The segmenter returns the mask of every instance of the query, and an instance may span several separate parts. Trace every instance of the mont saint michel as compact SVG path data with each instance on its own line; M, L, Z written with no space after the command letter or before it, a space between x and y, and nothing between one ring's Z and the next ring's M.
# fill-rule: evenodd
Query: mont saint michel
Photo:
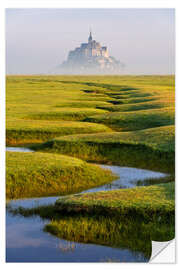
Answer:
M58 70L64 73L78 73L97 73L101 74L106 73L104 74L113 73L118 73L119 70L122 66L118 60L111 56L109 56L108 49L106 46L101 46L101 44L95 40L93 40L92 34L91 30L90 32L87 43L81 43L80 47L78 47L73 50L69 52L67 60L62 63L58 68Z

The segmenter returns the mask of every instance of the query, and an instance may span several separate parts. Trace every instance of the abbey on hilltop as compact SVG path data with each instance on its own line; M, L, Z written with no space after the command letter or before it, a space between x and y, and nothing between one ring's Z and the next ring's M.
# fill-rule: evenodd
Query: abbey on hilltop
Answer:
M106 46L101 46L100 43L93 40L91 30L89 36L87 43L82 43L80 47L75 48L75 50L70 51L68 55L67 61L63 62L59 67L64 73L75 73L73 74L84 73L86 74L91 73L113 73L119 70L120 66L120 62L118 61L113 57L108 55L108 50Z
M73 51L71 51L69 52L68 61L76 61L80 60L81 61L86 59L86 60L90 58L90 59L95 57L99 57L100 56L108 58L109 57L107 49L107 47L101 47L100 43L99 43L92 39L92 34L91 31L88 39L88 43L82 43L80 47L77 48Z

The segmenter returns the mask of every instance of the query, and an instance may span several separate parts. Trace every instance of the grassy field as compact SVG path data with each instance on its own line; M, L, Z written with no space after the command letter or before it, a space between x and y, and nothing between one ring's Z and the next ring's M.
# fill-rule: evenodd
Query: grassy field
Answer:
M59 108L55 110L57 111L53 111L45 113L32 113L24 117L26 119L45 120L66 120L70 121L77 120L77 121L82 120L89 116L94 115L102 114L106 112L105 110L92 108L78 108L67 107L63 108Z
M110 244L111 246L128 247L135 251L143 251L147 257L150 255L151 245L151 240L158 241L166 241L174 238L175 231L174 222L175 224L174 215L174 183L169 183L150 186L110 191L106 191L67 196L58 200L54 208L65 216L67 213L72 215L70 219L58 218L58 217L46 226L46 230L60 237L77 241L106 244ZM81 218L78 219L78 215L82 215Z
M131 166L165 171L174 172L174 89L175 84L174 76L7 76L7 96L6 109L7 120L6 133L7 145L30 145L33 149L78 157L88 161L92 161L125 166Z
M115 179L115 176L109 171L92 164L89 164L79 159L61 155L38 153L27 153L7 152L6 163L6 167L7 171L6 176L6 195L8 199L12 199L26 197L51 196L54 195L64 195L82 191L90 188L108 183Z
M112 216L118 215L125 216L137 217L138 216L142 217L146 220L153 220L153 218L158 216L162 216L167 219L173 215L174 215L174 183L165 183L167 184L162 184L145 187L140 187L128 189L115 190L109 191L104 191L93 193L87 193L75 195L67 196L64 198L60 198L56 203L56 207L59 211L86 212L90 213L91 212Z
M141 110L137 110L135 114L134 111L128 112L111 112L100 115L93 116L86 118L86 122L102 123L113 128L117 131L126 131L139 130L149 128L164 126L173 125L174 123L174 109L172 108L160 108L162 109Z
M167 102L162 100L163 101L159 100L158 101L154 100L156 101L141 102L132 104L116 104L116 106L112 105L101 105L96 107L99 108L103 109L107 111L114 112L127 112L143 110L156 109L167 107Z
M37 215L43 218L48 218L51 222L45 226L45 230L57 236L68 240L86 243L92 243L122 248L128 248L134 251L141 251L149 259L151 254L151 240L158 241L167 241L174 238L174 182L163 184L104 192L70 195L92 187L99 186L114 180L115 176L95 165L87 163L87 161L133 167L148 169L170 173L174 180L175 154L175 137L174 122L175 80L174 76L8 76L6 87L6 139L9 146L26 145L39 152L29 153L13 153L7 152L6 166L7 170L6 179L6 190L8 199L24 197L32 197L58 195L67 195L66 197L58 200L55 205L38 207L33 209L18 209L16 213L26 216Z
M7 99L6 105L7 125L7 144L12 145L28 143L43 142L57 136L72 134L125 131L155 127L173 125L174 121L174 76L8 76L7 79L6 95ZM91 122L98 122L94 127Z
M174 166L174 76L43 76L31 76L17 77L9 76L7 80L7 145L19 145L44 143L37 148L34 144L33 148L37 150L59 153L78 157L86 160L126 166L132 166L173 172Z
M34 148L42 151L67 154L72 156L81 158L85 160L89 161L135 167L158 170L174 173L175 157L174 151L175 153L174 137L175 133L174 126L165 126L161 127L135 131L123 132L114 132L95 134L84 134L79 135L63 136L56 138Z
M79 122L87 117L92 115L106 112L105 110L96 108L96 106L107 105L105 101L108 98L100 94L94 95L84 92L84 86L74 85L69 85L61 82L57 77L15 76L8 76L7 79L6 95L7 99L6 104L6 117L7 121L6 126L6 133L7 145L16 145L28 143L42 142L54 137L62 135L85 133L91 133L111 131L112 130L103 125Z
M111 129L102 124L89 123L85 123L77 121L54 121L44 120L40 121L36 120L23 120L18 119L14 120L10 119L11 120L7 120L6 141L8 145L16 145L38 143L46 141L50 139L58 136L65 135L89 133L96 133L107 132L111 131Z

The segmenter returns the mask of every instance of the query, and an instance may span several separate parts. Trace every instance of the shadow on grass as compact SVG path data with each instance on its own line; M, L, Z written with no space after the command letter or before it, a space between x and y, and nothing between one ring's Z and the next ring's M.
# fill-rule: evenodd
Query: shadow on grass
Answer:
M166 152L155 150L147 146L143 145L130 144L122 143L106 143L66 141L64 140L60 141L52 140L47 142L40 145L36 145L32 146L32 149L40 151L50 152L57 153L66 154L71 156L80 158L90 162L95 162L104 164L125 166L128 167L134 167L143 169L147 169L157 171L168 172L174 175L175 165L175 155L174 151L170 151Z
M137 90L137 88L132 87L124 85L118 85L108 84L100 83L86 82L70 81L58 81L62 83L73 84L78 84L85 85L89 86L98 87L104 88L108 90L115 90L126 91Z

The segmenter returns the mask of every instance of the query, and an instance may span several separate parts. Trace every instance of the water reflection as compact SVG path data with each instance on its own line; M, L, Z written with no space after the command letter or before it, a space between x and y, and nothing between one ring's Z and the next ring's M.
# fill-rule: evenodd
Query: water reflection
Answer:
M6 147L6 151L17 152L34 152L34 151L28 148L20 147Z
M6 258L7 262L108 262L144 262L148 261L150 256L144 256L145 253L140 251L133 251L130 245L121 244L117 247L112 247L110 242L104 243L100 241L95 244L79 243L79 242L58 238L48 233L43 231L44 226L49 223L49 219L44 219L38 216L23 217L22 215L14 214L10 211L7 211L6 220L6 249L7 247ZM125 188L130 188L136 186L154 183L164 182L167 174L140 169L116 166L98 165L104 168L109 169L114 173L119 176L119 179L109 184L87 190L82 192L93 192L97 191L118 189ZM47 197L43 198L23 199L10 201L7 208L10 207L14 208L23 207L27 209L32 207L45 206L54 203L58 197ZM34 152L27 148L11 147L7 147L7 151L28 152ZM125 226L121 235L125 234L127 228ZM117 238L112 235L113 241ZM135 238L131 237L134 244ZM134 231L134 227L133 226L132 235ZM128 242L130 242L128 234ZM144 244L144 240L142 240L143 246ZM139 230L137 232L139 237Z
M107 261L107 258L114 261L135 262L143 262L148 261L148 257L147 259L142 252L133 252L127 248L113 248L108 246L104 246L96 244L87 244L70 241L58 238L48 233L43 231L44 226L50 221L44 220L38 217L34 217L34 216L26 218L18 215L14 216L7 212L6 237L6 261L9 262L98 262Z

